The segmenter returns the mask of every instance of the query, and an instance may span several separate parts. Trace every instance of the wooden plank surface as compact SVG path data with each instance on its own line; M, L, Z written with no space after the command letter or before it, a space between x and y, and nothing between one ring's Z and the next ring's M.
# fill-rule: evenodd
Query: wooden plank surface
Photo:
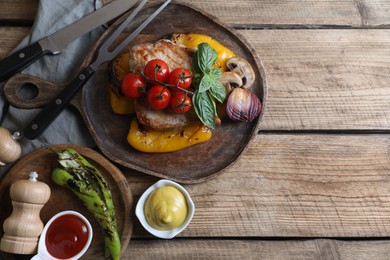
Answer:
M387 0L349 0L345 1L339 0L330 1L326 0L308 0L298 1L294 0L280 1L265 0L261 1L254 0L248 1L241 0L227 1L221 0L213 1L209 0L195 1L186 0L178 2L189 3L212 14L228 24L236 26L263 27L277 26L280 27L289 27L294 26L310 28L316 27L329 26L366 27L390 27L390 2ZM0 20L33 20L38 6L38 0L2 0L0 3ZM111 0L103 0L103 2L108 2Z
M136 221L132 239L124 259L178 258L220 259L245 257L252 259L389 259L390 241L384 239L390 236L389 140L390 114L390 40L388 30L390 26L390 0L342 0L235 1L186 1L206 11L238 29L272 29L268 30L238 30L255 48L265 65L269 86L268 106L260 133L248 150L236 164L216 179L196 185L185 185L195 202L197 208L193 221L179 237L173 240L153 239ZM38 6L38 0L1 0L0 5L0 27L0 35L0 59L6 55L28 34ZM158 179L128 170L126 174L136 202L142 192ZM373 238L378 240L301 239L318 237L327 238ZM383 134L352 134L354 130L382 131ZM348 134L336 134L340 130ZM325 134L313 134L319 130ZM223 238L216 241L213 237ZM275 238L293 238L280 240Z
M268 79L269 98L261 130L353 130L357 129L370 130L388 130L390 126L390 90L389 86L390 78L390 41L387 30L378 29L374 30L322 30L238 30L242 35L252 44L263 61ZM11 51L28 32L27 28L14 28L3 27L0 31L5 37L0 39L0 57Z
M19 43L26 36L27 36L30 31L30 27L0 27L0 47L1 45L0 52L0 58L2 58L8 55Z
M337 237L390 237L390 196L389 181L390 161L388 155L389 139L387 135L294 135L260 134L237 163L221 176L201 184L185 186L193 198L196 206L196 212L192 222L181 236L186 237ZM148 180L140 174L126 174L136 201L140 195L155 179ZM138 223L135 226L134 236L139 237L148 236Z
M264 65L268 79L269 100L262 129L269 130L348 129L375 129L386 130L390 128L390 73L390 45L389 30L282 30L240 31L245 38L254 46Z
M1 0L0 3L0 25L2 21L4 24L8 21L29 21L31 22L35 17L37 11L39 0Z
M224 1L220 0L211 5L210 1L196 1L196 6L209 12L232 25L241 26L251 25L254 27L269 27L276 26L280 27L303 26L307 28L326 26L345 26L352 27L381 26L386 26L390 24L389 15L389 1L372 1L368 0L358 1L351 0L345 1L322 1L310 0L296 1L292 0L288 1L259 1L255 0L247 1L243 0L229 1ZM193 1L184 1L188 3Z
M124 257L126 259L134 259L134 255L138 259L225 259L241 259L288 260L294 259L305 260L373 260L385 260L389 259L390 249L390 240L366 241L348 241L323 239L303 240L241 240L233 239L221 240L199 239L195 240L187 239L175 239L170 241L164 240L132 240Z

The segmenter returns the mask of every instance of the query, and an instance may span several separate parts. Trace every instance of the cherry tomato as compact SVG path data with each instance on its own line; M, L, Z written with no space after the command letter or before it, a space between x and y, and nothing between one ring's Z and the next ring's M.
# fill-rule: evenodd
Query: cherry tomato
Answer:
M166 87L162 85L153 85L147 92L147 101L150 106L154 109L159 110L163 109L169 105L171 98L171 94L170 90Z
M183 68L177 68L170 72L170 73L167 79L167 82L168 84L177 86L180 88L184 89L188 89L192 83L192 76L191 72L187 69ZM178 92L180 89L172 87L171 90L174 92Z
M137 98L141 96L145 91L146 84L146 80L142 75L134 73L129 73L122 79L121 86L121 90L124 95L131 98Z
M155 79L160 82L165 82L169 74L169 70L168 66L166 62L160 59L153 59L148 62L145 67L143 72L145 76L151 79ZM157 82L153 81L150 82L153 84L158 84Z
M188 95L183 92L178 92L172 97L171 102L171 107L174 111L176 113L183 113L187 112L191 109L192 105L192 102L190 97L188 97Z

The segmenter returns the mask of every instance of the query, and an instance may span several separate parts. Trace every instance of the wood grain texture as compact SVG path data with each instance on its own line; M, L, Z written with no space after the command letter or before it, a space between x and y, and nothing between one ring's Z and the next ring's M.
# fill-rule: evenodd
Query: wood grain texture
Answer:
M241 259L288 260L294 259L305 260L373 260L387 260L390 253L390 240L366 241L348 241L321 239L297 240L255 240L223 239L219 240L199 239L175 239L170 241L162 240L132 240L130 244L131 249L127 250L123 259L134 259L134 255L138 259Z
M6 57L19 43L26 36L27 36L30 31L30 28L24 27L0 27L0 59Z
M196 185L184 185L193 198L196 208L195 216L189 226L180 236L185 237L347 237L386 237L390 235L390 207L389 172L390 168L389 149L390 141L388 135L280 135L269 134L258 136L238 162L226 172L215 179ZM153 183L155 179L148 180L140 175L126 171L127 178L136 200L147 187ZM136 220L134 236L139 237L148 236Z
M33 76L28 74L18 73L9 78L5 84L3 88L4 94L11 105L18 108L29 109L40 107L44 107L46 105L58 95L60 91L66 87L66 83L60 84L56 84L38 77ZM23 91L26 87L26 84L31 84L35 90L36 95L26 96L28 95L23 95Z
M231 258L262 259L389 259L390 241L377 238L387 238L390 234L390 174L390 138L386 134L389 129L390 43L388 30L390 26L390 0L367 0L327 1L323 0L249 1L208 1L196 1L186 1L218 17L224 22L237 28L265 28L270 30L239 30L255 48L265 66L269 85L268 104L260 133L249 148L235 165L217 178L206 183L185 186L193 198L197 208L193 221L179 237L169 241L152 238L136 219L133 236L124 259L225 259ZM0 3L0 21L32 20L39 0L5 0ZM0 58L9 53L29 31L29 28L0 27ZM159 179L126 169L126 175L136 202L142 192ZM381 130L384 134L336 134L340 130L350 133L354 130ZM306 239L317 237L365 238L372 237L379 240L360 240ZM277 134L278 131L302 131L302 134ZM292 239L278 241L275 237ZM324 131L324 135L309 132ZM369 31L363 28L377 28Z
M387 30L375 29L377 30L242 30L238 31L253 45L264 64L269 86L268 101L261 130L352 130L356 129L371 130L388 130L390 126L390 87L390 41ZM10 28L1 28L7 38L0 38L0 55L4 56L13 49L28 31L24 29L17 30Z
M270 27L274 26L283 27L299 27L312 28L326 26L369 27L390 27L390 2L387 0L346 0L348 1L336 0L331 1L325 0L305 0L301 1L291 0L283 1L261 0L262 1L254 0L249 1L239 0L229 1L219 0L215 1L209 0L195 1L185 0L176 2L190 3L218 17L225 22L235 26L258 27ZM4 0L0 2L0 20L33 20L38 6L38 0ZM111 1L109 0L102 0L103 4Z
M250 1L240 0L238 1L200 1L196 1L196 5L235 26L270 27L274 26L281 27L301 27L312 28L326 26L339 26L356 27L379 26L386 26L390 24L388 7L390 3L386 0L380 1L371 1L367 0L359 1L352 0L344 1L319 1L311 0L297 1L293 0L285 1L271 1L266 0L262 1L252 0Z
M24 21L30 20L30 21L34 20L38 7L39 0L1 0L0 3L0 25L2 21L4 23L11 20L17 21L20 20L26 20Z
M264 64L269 86L269 97L262 129L269 130L346 129L387 130L390 126L390 101L390 41L388 30L265 30L259 31L240 31L248 41L253 45Z

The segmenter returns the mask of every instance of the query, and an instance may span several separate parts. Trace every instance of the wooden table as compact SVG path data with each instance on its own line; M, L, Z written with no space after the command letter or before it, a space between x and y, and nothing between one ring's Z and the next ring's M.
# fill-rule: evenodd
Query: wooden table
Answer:
M214 259L238 258L247 259L390 259L390 135L390 0L360 0L244 1L203 0L199 1L185 1L209 12L236 29L253 45L264 63L269 83L268 104L260 132L241 159L225 173L205 183L185 186L193 197L197 210L192 222L185 231L173 240L162 240L151 237L136 220L132 237L125 259L176 259L191 258ZM1 0L0 5L0 58L6 56L31 29L39 0ZM136 201L144 190L158 179L129 171L125 172Z

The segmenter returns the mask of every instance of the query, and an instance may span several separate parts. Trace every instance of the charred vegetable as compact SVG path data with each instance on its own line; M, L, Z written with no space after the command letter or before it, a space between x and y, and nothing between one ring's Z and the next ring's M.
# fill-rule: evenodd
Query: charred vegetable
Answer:
M117 227L114 205L113 206L112 196L108 185L101 173L75 150L71 149L66 149L61 151L56 151L60 165L52 173L52 180L59 185L69 189L81 200L91 213L93 213L103 230L105 237L105 248L106 256L111 256L113 260L120 259L120 251L121 247Z
M109 80L110 83L108 89L109 90L110 104L112 109L115 114L123 115L127 115L133 113L134 113L134 99L126 97L122 92L121 87L121 82L124 77L130 72L129 65L129 53L125 53L114 59L110 67Z
M127 140L130 145L137 150L149 153L155 153L172 152L197 144L208 141L211 137L212 133L209 128L208 128L199 122L194 122L189 124L182 129L178 130L171 130L163 131L155 130L147 126L141 125L136 118L132 120Z

